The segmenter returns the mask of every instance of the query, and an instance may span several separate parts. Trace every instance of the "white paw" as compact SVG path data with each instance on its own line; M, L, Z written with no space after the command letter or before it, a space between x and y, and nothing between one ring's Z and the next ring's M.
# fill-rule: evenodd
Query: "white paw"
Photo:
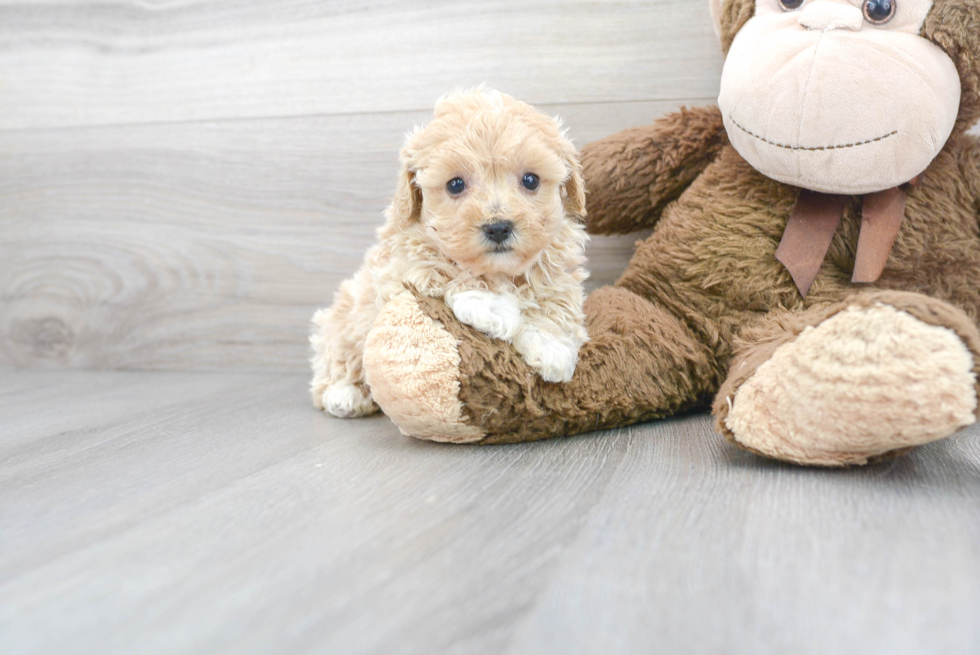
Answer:
M374 413L377 409L370 394L365 395L358 387L344 383L337 383L327 388L323 394L322 401L324 408L332 415L341 418L352 418L364 416Z
M568 382L572 379L578 360L578 347L571 339L542 332L534 328L527 327L514 341L515 348L523 357L528 365L538 370L542 379L547 382Z
M458 320L465 324L469 325L493 338L511 341L520 329L522 322L519 303L514 296L497 294L488 291L474 290L454 294L449 301L450 306Z

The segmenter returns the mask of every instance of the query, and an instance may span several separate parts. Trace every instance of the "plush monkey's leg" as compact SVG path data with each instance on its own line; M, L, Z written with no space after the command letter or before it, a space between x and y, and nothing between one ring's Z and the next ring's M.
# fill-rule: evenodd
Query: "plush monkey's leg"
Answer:
M459 323L442 301L410 296L384 308L368 339L365 355L366 373L376 401L405 434L440 441L496 443L527 441L620 426L651 418L662 417L698 403L717 383L717 367L708 351L677 318L625 289L607 287L594 292L585 304L590 341L583 346L573 380L567 384L545 383L508 344L489 338Z
M980 347L980 333L966 315L949 304L920 294L888 291L862 293L832 307L812 309L802 314L772 314L763 325L744 332L742 345L713 405L718 430L738 445L767 456L806 465L835 466L865 464L870 459L943 438L976 420Z

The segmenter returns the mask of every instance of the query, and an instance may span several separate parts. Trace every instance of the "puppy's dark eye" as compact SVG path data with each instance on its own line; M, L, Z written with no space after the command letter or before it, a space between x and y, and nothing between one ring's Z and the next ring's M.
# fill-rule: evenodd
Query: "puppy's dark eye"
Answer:
M800 8L804 4L805 0L779 0L779 4L784 11L792 11Z
M447 192L451 195L459 195L465 190L466 186L465 181L461 178L457 177L449 181L446 185Z
M890 21L894 16L897 9L896 4L896 0L865 0L863 7L864 18L869 22L875 25L881 25Z
M540 181L539 177L533 173L526 173L522 179L522 184L527 190L532 191L536 190L539 187Z

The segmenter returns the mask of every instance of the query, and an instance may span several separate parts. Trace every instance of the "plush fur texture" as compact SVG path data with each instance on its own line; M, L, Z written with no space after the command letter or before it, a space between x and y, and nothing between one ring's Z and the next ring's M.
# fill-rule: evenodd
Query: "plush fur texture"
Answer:
M713 403L720 431L736 444L770 457L811 465L858 464L951 433L975 411L980 354L980 143L963 129L975 121L974 108L980 106L975 67L980 53L974 0L935 0L923 28L956 62L963 90L957 127L926 170L922 185L909 191L905 217L882 277L872 285L851 283L861 219L861 196L851 196L822 266L805 300L774 255L800 190L760 174L730 145L719 109L688 110L585 146L581 155L589 194L588 228L595 233L611 233L653 228L614 287L595 290L584 305L591 341L582 348L574 378L566 385L549 385L537 379L513 349L461 325L442 302L419 296L412 300L444 333L438 342L460 356L455 376L462 410L459 419L427 426L432 435L465 426L481 429L484 443L530 440L627 424ZM842 371L840 393L868 390L876 417L892 417L892 430L827 420L792 405L790 391L799 388L799 377L829 368ZM727 0L718 11L723 42L728 44L755 11L750 0ZM908 392L921 383L936 407L912 407ZM394 382L393 395L409 395L410 389L397 389L396 372L378 369L371 374ZM897 381L910 387L893 395L879 392ZM851 350L843 355L836 342L844 335ZM391 418L400 425L403 417L395 411ZM774 420L754 419L776 413Z
M587 340L582 309L584 271L584 192L577 152L562 131L559 122L504 94L481 90L451 94L438 102L432 123L411 133L401 153L402 166L396 195L386 213L386 222L378 233L379 243L368 251L363 269L341 285L333 306L314 315L312 396L314 405L340 417L357 417L377 410L362 368L365 342L379 309L411 287L424 296L444 299L459 320L495 338L510 342L542 378L554 382L568 381L574 372L579 348Z
M583 159L585 179L605 181L588 187L588 206L602 208L600 215L589 216L589 231L599 234L626 233L642 229L654 223L667 205L674 201L718 155L729 142L716 108L696 108L665 116L654 125L626 129L613 137L589 144L589 156Z

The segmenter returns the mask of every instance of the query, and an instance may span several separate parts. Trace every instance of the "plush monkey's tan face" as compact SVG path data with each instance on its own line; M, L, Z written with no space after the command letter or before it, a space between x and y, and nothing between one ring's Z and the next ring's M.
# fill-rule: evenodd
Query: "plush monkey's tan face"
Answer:
M948 139L956 122L961 92L959 75L952 60L937 46L918 35L933 4L931 0L756 0L755 14L737 34L728 53L722 77L719 102L731 142L738 152L761 173L784 183L826 193L866 194L901 185L923 172ZM892 17L878 23L887 12Z

